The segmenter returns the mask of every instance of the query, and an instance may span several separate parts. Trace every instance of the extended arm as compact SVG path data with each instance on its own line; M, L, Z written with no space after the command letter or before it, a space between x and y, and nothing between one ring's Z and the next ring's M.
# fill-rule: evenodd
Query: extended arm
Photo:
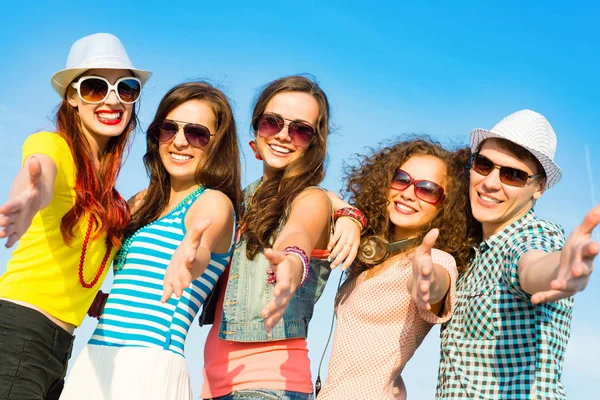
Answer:
M330 207L328 198L321 190L315 189L303 191L293 202L289 218L275 242L272 249L265 249L265 255L276 274L276 281L273 291L275 298L263 308L261 315L265 320L265 324L268 332L280 320L302 279L303 271L303 266L299 257L293 254L287 254L283 251L290 246L296 246L302 249L308 257L316 246L321 244L325 247L327 238L325 234L330 220Z
M167 268L163 284L163 294L162 301L166 302L174 292L178 298L182 295L183 291L190 285L191 281L198 278L205 270L211 258L211 252L225 253L229 250L234 227L234 214L233 205L226 195L219 191L213 190L202 195L192 206L186 216L185 223L187 232L183 240L175 252Z
M532 294L532 303L551 302L574 295L576 292L584 290L588 282L593 269L593 262L600 249L600 245L591 239L592 232L600 222L600 205L597 205L588 213L581 224L577 226L566 242L562 250L551 253L547 253L537 250L531 250L522 255L517 265L520 285L527 293Z
M54 184L57 172L56 164L51 158L43 154L35 154L28 157L17 175L9 193L8 201L0 206L0 238L7 238L6 247L11 247L28 229L36 213L50 204L54 193Z
M450 288L450 277L446 269L442 266L433 262L431 252L439 234L438 229L434 229L425 236L422 244L416 249L413 260L413 274L409 279L407 285L413 300L418 307L423 310L429 310L438 316L442 311L445 299Z

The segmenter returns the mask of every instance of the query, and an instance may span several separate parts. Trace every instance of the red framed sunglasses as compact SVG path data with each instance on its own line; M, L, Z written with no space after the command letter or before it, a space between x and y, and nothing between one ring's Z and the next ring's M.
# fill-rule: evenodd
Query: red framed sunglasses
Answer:
M391 188L397 190L404 190L410 186L414 185L415 196L421 200L430 204L435 205L439 204L442 200L444 196L444 189L436 183L428 180L414 180L406 171L399 169L394 177L392 181Z
M308 147L316 134L314 128L306 122L286 119L277 114L265 113L258 118L255 130L257 131L259 135L265 138L271 137L281 132L285 125L285 121L288 121L288 133L293 144L298 147Z

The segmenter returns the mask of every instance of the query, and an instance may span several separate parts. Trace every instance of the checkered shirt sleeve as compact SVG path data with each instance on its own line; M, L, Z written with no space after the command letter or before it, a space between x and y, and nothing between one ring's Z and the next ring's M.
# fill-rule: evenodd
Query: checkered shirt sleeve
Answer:
M510 239L508 252L512 255L506 261L506 267L503 272L503 278L506 279L507 287L517 296L526 300L530 299L531 295L523 290L520 284L518 270L518 264L522 256L526 253L533 250L549 253L560 251L564 245L565 241L565 234L563 229L560 225L540 219L534 218L527 223L516 230Z

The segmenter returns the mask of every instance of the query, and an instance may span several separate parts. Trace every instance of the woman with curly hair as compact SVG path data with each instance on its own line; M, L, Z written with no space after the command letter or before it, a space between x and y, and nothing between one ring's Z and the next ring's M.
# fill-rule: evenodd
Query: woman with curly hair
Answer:
M465 168L468 158L468 151L451 152L426 138L414 138L363 157L357 165L349 168L347 180L351 204L365 212L369 222L362 234L358 259L348 270L348 278L339 290L336 300L337 324L327 380L319 399L406 399L406 390L400 375L404 367L433 325L447 321L453 313L455 299L454 288L458 273L466 267L470 250L467 207L468 179Z

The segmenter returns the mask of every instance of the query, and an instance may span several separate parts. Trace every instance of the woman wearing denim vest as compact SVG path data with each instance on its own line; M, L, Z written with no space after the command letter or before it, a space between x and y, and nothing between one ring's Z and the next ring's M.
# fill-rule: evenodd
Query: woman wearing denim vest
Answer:
M263 176L244 190L244 215L241 225L242 235L236 246L230 269L225 272L214 294L203 310L200 323L214 322L205 346L204 383L201 397L208 399L313 399L306 335L314 306L323 291L331 269L327 259L327 248L332 227L332 208L326 193L316 186L323 180L329 122L329 105L326 95L316 82L303 76L289 76L271 82L261 91L255 103L252 119L256 140L251 142L256 158L263 161ZM343 259L355 250L354 243L348 242L336 247L331 254L339 252ZM337 242L359 237L359 229L350 221L348 231L353 232Z

